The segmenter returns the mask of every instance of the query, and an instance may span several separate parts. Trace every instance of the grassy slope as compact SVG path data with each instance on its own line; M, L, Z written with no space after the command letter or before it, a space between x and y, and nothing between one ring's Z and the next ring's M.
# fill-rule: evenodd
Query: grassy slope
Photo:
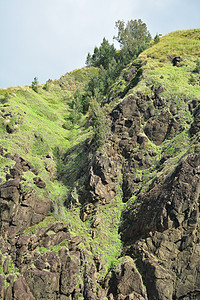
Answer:
M83 118L78 125L72 125L68 119L71 111L70 104L72 100L74 91L78 88L82 89L92 75L97 73L96 68L85 68L68 73L59 80L49 83L49 90L44 90L42 85L39 86L39 93L34 92L29 86L21 87L14 87L0 90L0 144L12 154L17 153L29 161L40 171L39 176L47 183L47 187L51 193L53 200L58 198L58 194L63 194L65 190L64 186L55 180L54 182L50 181L50 174L46 171L45 166L50 162L46 157L46 153L56 156L66 151L72 144L76 143L78 135L88 135L88 131L80 124L85 122ZM13 161L1 157L1 177L5 182L5 174L4 169L6 165L13 165ZM32 178L34 175L30 172L26 172L25 176L27 180L26 184L32 185ZM5 128L7 124L12 128L17 129L10 135ZM56 176L57 167L56 162L51 161L51 167ZM9 95L8 100L5 100L6 91ZM63 126L67 121L69 129Z
M88 251L98 255L105 265L98 276L103 276L108 270L111 265L120 254L121 244L118 232L118 225L120 221L120 214L117 213L121 210L122 203L120 195L106 207L102 207L100 215L101 223L96 229L91 230L93 219L91 218L84 222L79 219L80 207L67 210L62 206L68 191L68 186L63 181L57 180L56 175L65 167L58 159L70 148L72 148L91 135L91 128L84 128L85 120L83 116L78 125L69 124L70 107L73 97L73 95L78 87L81 91L91 76L96 75L97 69L92 67L74 71L61 77L60 79L50 83L47 91L43 89L43 85L39 85L39 92L35 93L29 86L4 89L0 90L0 145L6 148L11 154L17 153L32 163L39 171L39 176L45 181L47 186L45 190L38 189L33 183L34 174L28 171L23 174L27 181L22 185L31 186L41 195L50 196L54 204L55 212L39 224L27 229L24 233L35 233L40 227L44 227L58 220L62 220L70 225L72 237L78 235L83 238L84 243L82 246L87 248ZM1 169L0 175L4 182L7 168L15 163L12 160L2 157L0 163ZM53 172L54 181L50 180L50 176L45 167L50 161ZM17 130L11 134L7 133L6 128L7 122L12 128L17 125ZM55 157L54 161L46 158L47 152ZM6 92L10 93L8 101L4 100ZM62 126L68 122L69 130ZM56 249L65 246L65 243L61 243ZM4 118L4 114L11 114L11 116ZM71 164L73 164L74 151L71 160ZM47 249L38 249L38 251L47 251ZM92 234L95 234L95 239L92 238Z
M199 76L200 75L192 73L195 67L197 58L200 57L200 29L196 29L192 30L180 31L173 32L161 38L159 43L152 46L139 55L137 59L128 65L119 78L113 86L110 92L110 96L114 98L119 92L123 93L125 89L128 89L128 84L126 80L127 75L129 74L133 66L138 62L141 66L140 70L141 74L139 82L134 88L130 88L128 94L140 91L150 95L152 95L151 86L154 84L156 88L160 85L164 85L165 89L163 96L170 97L170 96L187 97L190 99L194 97L199 97L200 93L200 86L197 84L192 85L188 82L192 74L195 78L198 84ZM177 56L181 56L182 61L179 68L174 68L172 64L172 59Z
M200 75L193 72L196 66L196 62L200 55L200 29L196 29L192 30L180 31L173 32L164 37L161 38L160 42L142 53L139 57L143 64L142 71L142 77L137 87L133 88L129 93L133 93L137 91L145 92L147 94L152 95L151 85L164 87L164 92L160 95L166 100L165 105L165 109L168 109L173 101L177 109L177 113L173 118L180 117L182 125L185 130L183 132L179 133L171 140L166 140L162 145L157 148L161 155L163 157L177 152L178 153L166 162L166 170L167 170L176 165L180 158L190 152L191 147L196 141L195 139L191 140L188 130L193 119L191 114L188 109L188 104L194 99L200 99L200 84L199 86ZM179 67L174 67L172 63L172 58L180 56L182 60ZM191 76L195 77L195 81L192 85L190 81Z
M158 44L142 53L139 57L142 61L142 62L147 64L143 68L143 80L139 83L142 89L142 84L148 86L153 83L157 86L160 85L164 85L165 89L163 96L169 97L177 95L179 97L187 97L188 100L200 96L200 85L190 85L190 79L191 75L198 77L199 76L192 73L195 68L197 58L200 56L200 29L195 30L181 31L174 32L162 38ZM174 68L172 64L172 59L177 56L180 56L182 60L179 68Z

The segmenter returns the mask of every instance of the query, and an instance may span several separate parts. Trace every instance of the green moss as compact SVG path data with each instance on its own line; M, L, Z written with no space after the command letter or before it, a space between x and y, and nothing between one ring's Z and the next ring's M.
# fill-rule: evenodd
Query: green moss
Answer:
M6 180L5 176L9 169L13 166L15 162L12 160L11 159L0 156L0 178L2 179L2 183L6 181Z
M11 257L7 254L6 255L1 253L1 250L0 253L2 257L2 266L0 266L0 274L4 276L4 286L6 289L9 285L8 281L7 283L7 278L9 275L13 275L14 277L14 282L17 279L20 274L19 275L19 270L14 264ZM8 272L5 274L4 275L3 266L6 259L9 259L8 264Z
M49 225L53 224L57 221L54 216L47 216L43 221L38 224L32 226L26 229L24 232L25 235L30 234L35 234L40 228L44 228L49 226Z

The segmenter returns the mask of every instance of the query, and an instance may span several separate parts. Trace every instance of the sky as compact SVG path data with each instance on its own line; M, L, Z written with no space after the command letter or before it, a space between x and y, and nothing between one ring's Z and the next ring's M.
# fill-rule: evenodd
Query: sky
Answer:
M26 85L30 85L34 77L37 76L40 83L44 83L49 79L57 79L66 73L78 68L84 67L88 52L93 53L94 46L100 46L104 37L113 43L113 36L118 34L115 28L115 21L120 20L126 21L133 19L140 19L147 24L148 29L153 37L158 33L164 35L172 31L196 28L200 28L200 0L0 0L0 88L6 88L11 86Z

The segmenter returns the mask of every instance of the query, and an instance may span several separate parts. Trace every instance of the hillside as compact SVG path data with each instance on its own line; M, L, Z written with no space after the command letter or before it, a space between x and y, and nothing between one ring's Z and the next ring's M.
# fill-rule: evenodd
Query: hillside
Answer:
M0 209L0 299L8 300L13 299L114 299L185 300L200 299L200 243L199 220L200 125L200 29L177 31L160 38L158 43L152 42L151 46L123 69L103 99L109 130L105 143L99 146L95 140L89 113L75 115L75 101L91 79L99 73L97 68L89 67L74 71L44 85L39 85L37 94L30 86L20 87L12 87L6 90L0 90Z

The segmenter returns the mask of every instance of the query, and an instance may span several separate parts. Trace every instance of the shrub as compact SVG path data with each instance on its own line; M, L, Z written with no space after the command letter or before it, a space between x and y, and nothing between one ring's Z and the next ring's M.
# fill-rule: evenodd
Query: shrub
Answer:
M44 86L43 87L44 90L48 91L49 90L49 86L47 82L46 82Z
M4 96L4 101L7 102L9 100L10 96L8 92L6 92Z
M191 85L195 84L195 80L196 81L193 75L191 73L191 77L189 79L189 84L193 84Z
M196 73L200 74L200 60L198 59L197 58L196 65L196 66L193 72Z

